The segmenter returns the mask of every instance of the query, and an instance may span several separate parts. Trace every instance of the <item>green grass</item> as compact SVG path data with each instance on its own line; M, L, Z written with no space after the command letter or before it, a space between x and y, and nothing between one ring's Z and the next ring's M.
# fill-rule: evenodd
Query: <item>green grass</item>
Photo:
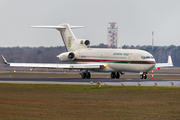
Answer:
M119 120L138 119L136 120L145 119L149 120L154 119L162 120L179 119L180 117L180 88L176 87L148 87L126 86L122 87L120 86L116 86L98 87L94 85L58 85L36 84L0 84L0 119L4 119L33 120L31 119L37 120L41 119L45 120L54 119L60 119L65 120L70 119L83 119L89 120L93 119L96 120L103 119L108 120L115 119Z

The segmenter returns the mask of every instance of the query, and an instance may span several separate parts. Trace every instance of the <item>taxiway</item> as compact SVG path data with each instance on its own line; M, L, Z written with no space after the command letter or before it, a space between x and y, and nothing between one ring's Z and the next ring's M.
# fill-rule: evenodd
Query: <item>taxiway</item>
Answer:
M48 77L44 78L40 77L0 77L0 83L9 83L32 84L78 84L89 85L93 84L94 85L98 82L100 82L102 86L103 85L114 85L121 86L119 85L130 86L139 86L137 85L146 86L155 86L155 83L158 86L173 86L180 87L180 79L146 79L147 80L143 79L110 79L94 78L90 79L72 78L54 78Z

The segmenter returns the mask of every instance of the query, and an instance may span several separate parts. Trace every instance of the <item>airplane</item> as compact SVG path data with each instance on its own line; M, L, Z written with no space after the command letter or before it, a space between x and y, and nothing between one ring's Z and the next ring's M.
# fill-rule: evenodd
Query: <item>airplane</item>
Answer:
M169 63L156 63L155 59L154 59L153 55L148 52L143 50L133 49L118 49L96 48L90 48L86 47L90 44L90 41L86 39L77 39L74 34L73 35L72 29L81 28L84 26L71 26L67 23L63 24L61 24L57 26L32 26L30 27L37 28L46 28L55 29L59 31L61 35L67 51L56 56L60 59L60 61L66 62L70 62L70 64L61 64L39 63L11 63L7 62L3 55L1 56L5 64L7 64L13 67L30 67L34 68L36 67L47 68L51 69L52 68L59 68L70 69L70 70L74 69L78 69L84 72L80 72L82 79L88 78L86 79L91 79L91 75L90 71L101 72L111 72L111 78L114 79L114 78L119 79L120 75L124 75L126 71L127 72L139 72L140 74L140 78L143 79L147 79L147 75L148 71L150 71L155 68L159 69L161 67L171 67L173 66L172 61L170 56L168 62Z

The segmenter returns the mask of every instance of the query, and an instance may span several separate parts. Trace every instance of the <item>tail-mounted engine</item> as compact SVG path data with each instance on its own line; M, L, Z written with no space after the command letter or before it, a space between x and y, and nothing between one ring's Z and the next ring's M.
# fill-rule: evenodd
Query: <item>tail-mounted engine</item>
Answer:
M72 52L63 52L65 53L61 53L61 54L57 56L60 60L65 62L69 61L73 61L75 58L75 54Z
M80 40L80 44L83 44L87 46L90 45L90 41L88 40Z
M74 60L75 58L75 54L72 52L71 51L68 55L68 59L70 60Z

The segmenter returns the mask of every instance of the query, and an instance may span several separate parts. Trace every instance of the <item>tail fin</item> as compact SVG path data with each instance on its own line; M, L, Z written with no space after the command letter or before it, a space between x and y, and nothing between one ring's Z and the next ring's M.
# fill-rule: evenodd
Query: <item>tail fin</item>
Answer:
M67 51L70 52L68 51L73 51L84 48L86 48L88 47L84 44L80 44L80 41L77 39L76 38L71 29L77 28L81 28L84 26L69 26L69 24L61 24L57 26L32 26L30 27L43 28L48 28L57 29L60 33L62 37L64 43Z
M170 54L168 57L168 64L173 64L172 61Z

